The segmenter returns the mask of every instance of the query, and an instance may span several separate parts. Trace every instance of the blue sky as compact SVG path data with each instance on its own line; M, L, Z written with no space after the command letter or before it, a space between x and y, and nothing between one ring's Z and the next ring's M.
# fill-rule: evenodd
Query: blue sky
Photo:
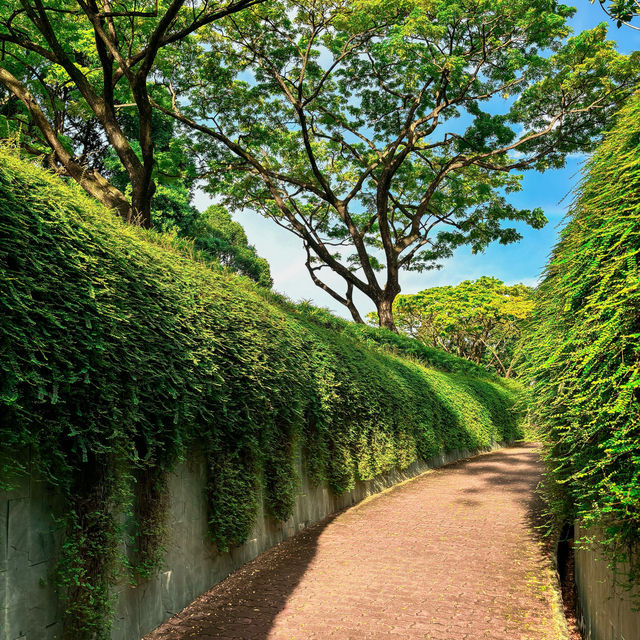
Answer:
M404 273L401 279L402 293L413 293L428 287L452 284L486 275L498 277L508 283L522 282L531 285L535 285L553 247L573 196L572 191L579 180L584 158L575 157L568 160L565 168L541 173L533 171L524 172L523 191L510 195L510 201L518 207L529 208L542 207L549 221L544 229L536 231L524 225L516 226L524 238L520 242L508 246L493 245L482 254L474 255L466 248L459 249L450 260L445 261L441 270L421 273ZM310 300L316 305L328 307L339 315L350 317L348 311L312 283L304 265L304 252L298 239L272 222L255 213L245 212L234 216L245 228L249 240L270 263L274 282L274 288L294 300ZM609 21L596 0L594 6L587 0L576 0L577 11L571 23L575 33ZM640 33L624 27L618 29L610 23L609 38L617 42L619 51L627 53L640 47ZM363 296L355 299L362 314L373 310L373 304ZM197 194L196 205L200 208L207 206L208 200L204 194ZM341 293L344 287L339 280L325 279L335 284Z

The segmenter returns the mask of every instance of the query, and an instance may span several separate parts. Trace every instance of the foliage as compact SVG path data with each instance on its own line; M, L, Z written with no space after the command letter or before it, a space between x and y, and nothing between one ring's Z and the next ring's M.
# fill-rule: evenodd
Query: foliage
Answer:
M624 25L636 30L640 29L635 23L631 24L632 20L640 15L640 2L637 0L598 0L601 7L606 14L616 22L618 29ZM590 0L591 4L594 4L595 0Z
M293 306L297 311L309 316L315 323L319 323L328 328L345 333L372 347L377 347L405 357L419 361L429 367L452 373L462 373L477 377L487 377L487 370L467 360L451 355L440 349L431 347L406 335L362 324L349 322L332 314L325 309L314 307L305 302ZM285 304L280 299L279 304Z
M164 47L182 40L204 26L263 0L235 0L224 5L208 0L189 5L185 0L137 0L133 3L104 0L4 0L0 5L0 40L2 47L0 70L0 121L10 132L20 128L27 139L23 147L36 154L46 151L51 167L75 180L91 195L129 221L149 226L151 222L151 202L160 176L168 169L175 174L181 168L171 163L172 152L156 153L154 136L157 132L150 97L157 93L156 80L163 72L158 60ZM127 175L130 188L127 194L106 179L102 172L102 157L108 147ZM180 140L173 140L173 147L179 151ZM136 122L135 132L127 125Z
M521 210L509 203L508 194L520 189L519 169L561 167L571 151L590 149L602 128L636 82L638 55L627 57L616 53L603 25L568 39L571 8L550 0L286 0L264 3L203 29L186 45L163 51L174 70L166 73L173 99L156 99L155 107L174 117L197 136L195 151L208 165L209 190L234 209L256 208L301 239L308 255L307 268L314 282L348 308L356 321L362 321L352 297L357 289L375 303L381 324L393 330L392 302L400 290L400 271L432 269L462 244L480 252L491 242L511 243L520 237L509 221L522 221L538 229L547 222L541 210ZM328 268L344 279L346 293L332 288L321 277Z
M484 276L475 281L464 281L455 286L445 286L426 289L416 294L398 296L394 302L394 316L399 329L423 343L482 365L499 374L510 378L522 350L517 348L524 321L530 316L533 308L532 289L524 285L506 285L498 279ZM367 316L371 321L377 321L376 313L372 313Z
M519 436L519 413L513 409L518 390L445 353L445 372L376 345L395 342L402 347L416 341L368 327L356 328L306 304L298 306L210 264L193 259L175 238L127 225L74 187L5 150L0 150L0 347L3 353L0 398L0 481L8 487L29 450L31 462L66 500L61 519L67 528L58 577L66 597L66 636L75 640L108 637L109 584L118 570L119 516L163 493L166 474L176 462L199 449L207 461L210 536L221 551L247 539L261 495L275 520L289 517L296 496L295 452L302 449L310 475L338 492L349 491L357 480L455 448L472 449ZM135 573L142 577L152 571L163 515L138 509ZM419 345L429 363L439 365L435 350ZM135 495L125 489L135 477Z
M587 166L587 170L568 223L546 269L546 276L539 288L531 328L525 337L531 368L533 415L544 434L549 478L555 483L553 508L563 517L578 518L587 526L598 525L605 532L606 544L615 559L633 560L631 578L637 577L640 522L640 280L637 263L640 251L640 193L637 187L640 176L640 94L636 94L619 114L615 125Z
M196 163L193 157L188 154L186 143L180 136L173 121L159 112L153 112L150 124L154 155L154 167L152 176L155 186L154 192L150 199L151 219L154 228L165 231L175 228L182 233L197 212L192 202L197 174ZM95 151L91 159L92 163L100 169L107 180L127 197L131 197L132 186L130 177L113 147L108 145ZM118 114L118 122L125 136L134 141L140 136L140 124L138 115L122 108ZM139 145L133 142L136 152L140 154Z
M194 239L194 247L205 256L209 256L237 273L245 275L263 287L270 288L272 284L269 265L267 261L259 256L253 246L248 244L246 235L242 226L233 220L227 210L220 205L212 205L206 211L195 216L185 230L186 235Z
M204 259L220 262L236 273L247 276L262 286L270 288L272 284L268 262L258 255L254 247L249 244L242 226L232 220L230 214L221 205L214 205L202 214L192 203L196 174L195 162L187 154L187 146L178 138L174 119L155 111L152 117L152 131L156 161L155 181L156 187L151 203L151 217L154 228L166 232L174 232L181 237L193 240L194 246ZM113 149L107 149L104 159L104 173L113 185L126 194L130 191L128 175L119 161ZM126 135L135 137L139 128L138 119L132 116L120 117Z

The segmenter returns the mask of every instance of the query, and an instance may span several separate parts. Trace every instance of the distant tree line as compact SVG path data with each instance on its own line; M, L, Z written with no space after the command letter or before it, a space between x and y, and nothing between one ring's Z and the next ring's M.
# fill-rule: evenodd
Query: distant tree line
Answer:
M521 284L509 286L496 278L484 276L474 281L465 281L455 286L443 286L426 289L415 294L398 296L394 303L394 315L398 329L427 345L467 359L507 378L513 377L522 358L521 336L533 310L533 289ZM372 313L367 316L371 321L377 321L376 313Z

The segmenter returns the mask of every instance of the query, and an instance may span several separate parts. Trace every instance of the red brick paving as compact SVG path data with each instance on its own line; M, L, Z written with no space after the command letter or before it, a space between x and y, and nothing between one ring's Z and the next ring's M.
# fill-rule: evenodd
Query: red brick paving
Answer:
M377 639L386 640L560 640L564 637L554 621L550 565L532 525L539 506L534 492L542 471L533 446L509 448L465 460L428 473L326 519L263 554L226 579L148 636L146 640L175 640L179 639L222 640Z

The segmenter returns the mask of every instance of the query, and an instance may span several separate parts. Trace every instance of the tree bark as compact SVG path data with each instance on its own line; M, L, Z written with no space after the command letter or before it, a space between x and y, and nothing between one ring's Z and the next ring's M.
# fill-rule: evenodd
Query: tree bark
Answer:
M133 218L128 222L147 228L151 228L151 201L156 188L155 183L147 175L143 175L132 181L132 212ZM146 168L142 167L138 173L146 174Z
M395 333L398 333L394 320L392 306L395 295L391 296L386 296L376 301L376 304L379 322L379 326L390 330Z
M360 324L365 324L364 320L355 306L351 300L346 305L350 312L355 323Z

